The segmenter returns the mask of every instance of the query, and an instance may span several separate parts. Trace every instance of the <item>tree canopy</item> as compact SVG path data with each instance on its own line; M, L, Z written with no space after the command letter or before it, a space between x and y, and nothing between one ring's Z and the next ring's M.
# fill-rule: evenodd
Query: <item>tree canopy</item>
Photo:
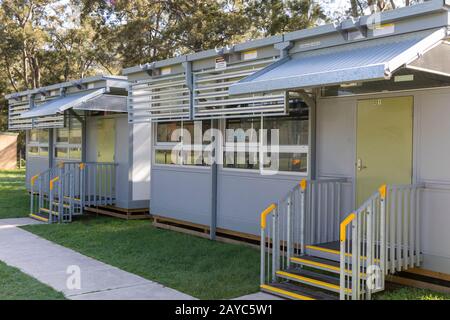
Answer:
M7 129L5 94L101 73L108 74L118 74L122 68L166 58L181 54L190 53L314 26L342 17L355 16L369 12L386 10L420 1L418 0L208 0L5 0L0 0L0 131Z

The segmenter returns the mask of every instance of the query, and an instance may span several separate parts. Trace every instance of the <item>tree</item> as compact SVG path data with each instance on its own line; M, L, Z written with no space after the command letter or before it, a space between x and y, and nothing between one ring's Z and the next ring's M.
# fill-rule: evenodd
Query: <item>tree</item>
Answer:
M261 37L273 35L315 26L325 21L329 21L324 13L322 7L317 1L311 0L298 1L292 0L284 1L270 0L268 1L262 0L251 1L247 9L247 13L253 21L255 32L255 36Z

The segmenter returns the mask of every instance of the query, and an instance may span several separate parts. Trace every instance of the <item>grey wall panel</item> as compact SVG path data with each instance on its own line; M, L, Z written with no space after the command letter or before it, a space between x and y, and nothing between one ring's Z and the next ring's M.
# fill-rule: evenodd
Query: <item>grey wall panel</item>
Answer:
M317 163L316 162L318 176L340 176L353 178L355 174L356 136L355 118L356 120L356 98L331 99L320 99L317 105L316 137L317 141L316 153Z
M87 144L86 149L86 158L87 162L95 162L97 159L97 117L88 117L87 119L86 130L86 140Z
M420 92L415 95L416 114L418 125L417 131L418 135L417 148L417 168L418 178L422 181L428 181L450 183L450 120L450 89L445 90L434 90L427 92Z
M422 91L415 93L416 139L415 147L416 157L416 164L415 168L416 180L427 184L427 188L423 195L422 222L422 242L424 257L424 267L437 271L450 273L450 234L448 230L450 223L450 123L450 89Z
M116 168L116 198L118 203L127 203L131 197L129 185L128 181L129 173L129 154L128 149L129 145L128 120L126 115L122 115L116 118L116 135L115 142L116 140L115 153L115 161L118 165Z
M288 193L303 177L286 175L261 176L258 171L253 172L236 170L225 170L219 170L218 179L218 202L217 227L256 235L260 235L260 213L272 203L278 201Z
M205 225L209 225L211 218L210 214L211 184L211 178L210 171L206 168L198 168L190 167L186 168L166 166L154 166L152 168L150 214L182 220Z
M144 200L148 201L150 198L150 179L151 163L150 159L151 155L151 123L144 123L140 124L131 124L129 125L133 133L132 163L132 201L140 200Z
M450 232L448 232L450 224L450 188L446 189L442 188L432 187L427 189L423 192L422 205L422 249L424 254L450 259ZM450 268L445 272L450 273Z
M30 187L30 178L48 169L49 167L49 162L48 157L35 157L31 156L33 157L27 157L26 172L26 186L28 191Z

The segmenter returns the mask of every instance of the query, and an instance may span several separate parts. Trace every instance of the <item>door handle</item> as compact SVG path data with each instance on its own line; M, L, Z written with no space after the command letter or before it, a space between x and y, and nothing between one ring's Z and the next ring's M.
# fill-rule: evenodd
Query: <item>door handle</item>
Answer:
M362 171L362 170L367 168L367 166L363 166L362 161L361 157L360 159L359 157L357 160L357 169L358 171Z

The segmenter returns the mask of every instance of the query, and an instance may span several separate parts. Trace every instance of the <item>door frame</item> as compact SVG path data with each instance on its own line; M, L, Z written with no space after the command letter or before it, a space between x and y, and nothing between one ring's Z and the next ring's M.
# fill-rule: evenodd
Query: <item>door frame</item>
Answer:
M95 158L95 162L98 162L98 154L99 150L98 137L99 130L98 129L98 123L99 121L110 120L114 120L114 137L113 154L113 158L112 163L116 163L117 139L117 122L115 117L112 117L104 116L102 117L97 117L97 119L95 119L95 127L97 131L95 137L96 137L95 141L96 147L95 146L96 153Z
M417 183L418 170L417 166L419 134L418 130L419 126L420 114L417 102L416 104L417 98L415 92L425 91L426 89L418 91L416 90L410 92L406 91L390 93L369 94L362 96L357 95L348 97L349 98L354 98L353 102L354 106L353 120L354 126L353 156L352 187L352 194L353 198L352 201L354 209L357 210L357 167L357 146L358 112L358 101L361 100L379 99L413 96L412 117L412 164L411 183L413 184Z

